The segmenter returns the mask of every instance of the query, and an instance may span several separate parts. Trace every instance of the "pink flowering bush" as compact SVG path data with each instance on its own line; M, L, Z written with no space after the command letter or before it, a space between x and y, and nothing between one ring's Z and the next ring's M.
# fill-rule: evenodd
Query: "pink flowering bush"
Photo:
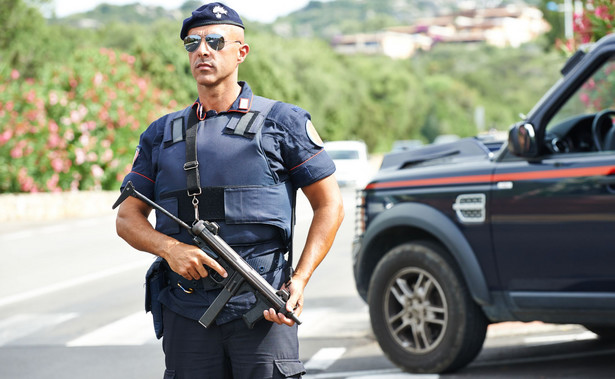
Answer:
M613 99L612 90L615 86L615 67L615 63L608 63L597 72L582 86L579 98L583 103L588 112L596 112L613 107L612 100Z
M575 37L573 39L566 41L563 47L565 51L572 53L582 44L598 41L602 37L615 31L615 2L612 0L587 0L583 2L584 6L584 11L573 14L573 28Z
M168 93L153 87L149 80L136 74L134 68L135 58L127 54L121 54L109 49L94 50L79 50L62 66L56 65L45 68L39 78L35 80L22 77L18 69L0 67L0 192L52 192L74 190L117 189L120 181L130 168L140 133L156 118L178 106Z

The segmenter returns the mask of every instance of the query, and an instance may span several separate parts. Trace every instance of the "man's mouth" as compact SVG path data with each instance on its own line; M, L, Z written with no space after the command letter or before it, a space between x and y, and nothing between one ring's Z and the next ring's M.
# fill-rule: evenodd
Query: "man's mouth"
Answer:
M212 64L209 62L204 62L200 61L202 62L196 62L194 66L198 69L206 69L213 68L213 64Z

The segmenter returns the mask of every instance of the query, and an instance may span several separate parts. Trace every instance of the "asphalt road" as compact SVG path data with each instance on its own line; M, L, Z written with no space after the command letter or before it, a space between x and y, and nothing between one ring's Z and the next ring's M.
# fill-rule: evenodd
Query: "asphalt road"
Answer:
M110 212L96 218L66 220L50 223L0 225L0 379L162 378L164 363L160 343L154 336L150 315L143 312L143 276L153 258L145 253L137 252L116 236L114 229L114 214ZM354 190L344 189L346 217L332 250L314 275L306 290L305 308L300 329L301 357L308 370L307 378L437 378L438 375L412 375L401 372L384 357L370 330L367 308L355 291L352 276L350 250L354 226ZM504 378L595 377L613 377L615 344L604 343L580 326L511 323L492 326L483 350L475 362L460 372L441 376L453 378L498 377ZM300 250L307 228L309 206L300 196L296 249Z

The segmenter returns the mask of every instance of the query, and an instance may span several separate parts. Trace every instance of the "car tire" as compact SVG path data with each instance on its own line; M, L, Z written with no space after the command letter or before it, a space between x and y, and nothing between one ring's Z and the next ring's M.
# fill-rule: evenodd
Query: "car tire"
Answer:
M393 363L408 372L423 373L437 373L450 372L465 366L477 356L481 349L485 338L488 321L480 308L473 300L455 265L450 262L446 251L441 245L428 241L401 244L386 253L377 266L370 282L368 300L372 328L382 350Z

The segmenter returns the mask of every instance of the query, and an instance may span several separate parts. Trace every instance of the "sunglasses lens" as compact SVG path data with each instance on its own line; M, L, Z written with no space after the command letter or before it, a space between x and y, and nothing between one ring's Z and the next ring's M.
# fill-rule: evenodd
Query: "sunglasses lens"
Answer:
M188 35L188 36L184 38L184 45L185 49L189 52L193 52L197 49L201 42L201 36L197 35Z
M210 34L205 37L206 44L207 43L214 51L219 51L223 49L225 45L224 37L218 34Z

